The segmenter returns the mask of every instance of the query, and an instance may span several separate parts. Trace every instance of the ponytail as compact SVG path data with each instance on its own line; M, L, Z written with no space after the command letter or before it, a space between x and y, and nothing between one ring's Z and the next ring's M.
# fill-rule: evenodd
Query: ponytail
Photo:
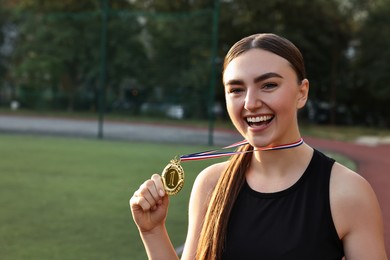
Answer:
M232 157L226 170L220 177L210 199L198 245L196 257L197 260L216 260L221 259L226 236L229 217L236 199L245 181L245 174L252 157L252 153L242 153L232 156ZM254 150L251 145L248 144L237 149L243 152Z

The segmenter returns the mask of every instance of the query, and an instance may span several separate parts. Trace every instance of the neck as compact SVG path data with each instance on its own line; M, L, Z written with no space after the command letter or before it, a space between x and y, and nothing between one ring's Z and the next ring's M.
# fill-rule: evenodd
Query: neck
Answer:
M262 150L255 151L253 156L252 165L251 165L256 172L267 175L281 175L288 174L294 169L300 169L306 166L310 160L312 155L313 149L309 146L304 143L297 146L288 149Z
M278 150L291 149L299 146L303 144L303 139L301 138L300 137L297 141L290 143L278 145L272 145L264 147L257 148L253 151L265 151Z

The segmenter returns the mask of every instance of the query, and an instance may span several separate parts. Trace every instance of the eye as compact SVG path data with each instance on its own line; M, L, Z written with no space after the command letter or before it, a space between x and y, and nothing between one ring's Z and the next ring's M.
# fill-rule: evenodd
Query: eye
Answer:
M230 86L226 88L226 92L229 94L238 94L244 91L245 90L241 87L235 86Z
M263 84L262 89L267 90L271 90L276 88L277 86L278 88L278 84L276 83L271 82Z
M230 88L232 89L228 89L227 92L229 94L239 94L244 91L242 88Z

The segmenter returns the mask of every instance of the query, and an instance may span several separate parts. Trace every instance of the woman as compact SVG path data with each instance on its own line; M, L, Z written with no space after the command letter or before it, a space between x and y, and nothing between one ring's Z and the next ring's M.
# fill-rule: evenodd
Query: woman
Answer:
M305 105L308 97L309 86L301 53L290 41L273 34L257 34L242 39L231 48L224 60L223 80L228 113L235 127L249 143L239 148L243 153L235 155L228 161L212 165L201 172L194 183L189 206L189 227L182 259L342 259L344 255L349 260L363 259L378 260L387 259L384 247L383 226L380 209L375 195L369 184L360 176L302 142L297 120L297 111ZM178 259L165 228L165 222L169 200L165 193L160 175L155 174L136 191L130 201L131 210L150 259ZM286 144L295 144L287 149L277 149ZM264 146L275 149L263 150Z

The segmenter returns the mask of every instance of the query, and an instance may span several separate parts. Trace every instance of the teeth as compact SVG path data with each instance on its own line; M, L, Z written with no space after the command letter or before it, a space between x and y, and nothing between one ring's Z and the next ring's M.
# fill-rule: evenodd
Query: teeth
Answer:
M249 117L247 117L247 121L253 123L263 122L271 119L273 117L269 115L264 115L266 116Z

